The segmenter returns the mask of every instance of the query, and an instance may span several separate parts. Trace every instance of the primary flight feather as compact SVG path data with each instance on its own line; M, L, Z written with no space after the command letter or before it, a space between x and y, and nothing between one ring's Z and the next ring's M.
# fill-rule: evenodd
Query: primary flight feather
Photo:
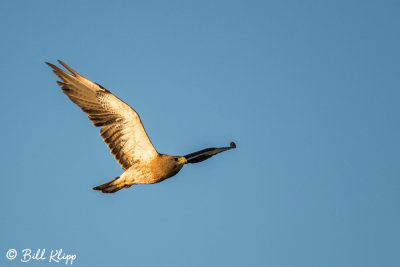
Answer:
M180 171L184 164L200 162L219 153L237 147L233 141L229 147L217 148L209 148L183 156L176 156L166 155L158 153L152 144L143 126L139 116L132 108L100 85L89 80L80 75L63 62L59 60L57 61L71 73L69 73L50 63L46 63L60 79L57 83L65 94L88 115L94 126L101 127L100 134L114 156L125 172L121 175L106 183L93 188L95 190L99 190L105 193L113 193L123 188L127 188L135 184L150 184L159 182L171 177Z

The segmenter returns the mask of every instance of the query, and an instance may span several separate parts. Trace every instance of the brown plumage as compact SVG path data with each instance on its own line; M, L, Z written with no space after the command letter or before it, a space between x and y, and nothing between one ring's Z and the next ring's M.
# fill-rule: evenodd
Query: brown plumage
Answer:
M125 172L118 177L104 184L93 188L95 190L99 190L105 193L113 193L123 188L127 188L135 184L150 184L162 181L174 175L180 171L184 164L200 162L216 154L237 146L232 142L230 147L205 149L185 156L174 156L159 154L152 144L143 126L139 116L135 111L125 103L99 84L91 82L79 74L61 61L57 61L71 73L68 73L54 65L46 62L60 79L57 83L65 94L88 115L94 126L101 127L100 134L114 156Z

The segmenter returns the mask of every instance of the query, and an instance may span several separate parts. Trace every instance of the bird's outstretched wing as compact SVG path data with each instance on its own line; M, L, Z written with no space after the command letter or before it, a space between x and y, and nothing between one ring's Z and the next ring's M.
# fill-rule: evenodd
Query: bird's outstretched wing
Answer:
M60 60L58 62L68 70L71 74L50 63L46 63L61 80L56 82L67 96L86 113L88 114L88 118L92 121L94 126L101 127L100 135L103 139L122 168L126 170L136 162L141 161L149 161L158 155L147 135L138 115L133 109L106 89L99 85L88 80L80 75Z
M236 144L233 142L231 142L229 147L215 148L209 148L205 149L192 153L188 154L184 156L186 159L188 164L189 163L197 163L205 160L217 154L233 148L236 148Z

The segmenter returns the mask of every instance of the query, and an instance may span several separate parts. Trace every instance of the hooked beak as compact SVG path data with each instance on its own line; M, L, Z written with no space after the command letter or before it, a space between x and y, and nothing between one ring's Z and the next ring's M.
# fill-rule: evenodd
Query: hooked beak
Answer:
M187 163L187 159L184 157L180 157L177 162L178 164L182 164L182 165Z

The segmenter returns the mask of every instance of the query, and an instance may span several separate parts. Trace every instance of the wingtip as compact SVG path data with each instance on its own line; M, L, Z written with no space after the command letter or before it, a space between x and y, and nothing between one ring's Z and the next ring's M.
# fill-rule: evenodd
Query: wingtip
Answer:
M60 64L74 75L76 76L80 76L77 72L70 67L62 61L61 60L57 60L59 63Z
M46 64L50 67L54 69L57 68L56 66L51 63L47 62L44 63Z
M236 148L236 146L235 142L232 141L230 144L231 149L232 148Z

